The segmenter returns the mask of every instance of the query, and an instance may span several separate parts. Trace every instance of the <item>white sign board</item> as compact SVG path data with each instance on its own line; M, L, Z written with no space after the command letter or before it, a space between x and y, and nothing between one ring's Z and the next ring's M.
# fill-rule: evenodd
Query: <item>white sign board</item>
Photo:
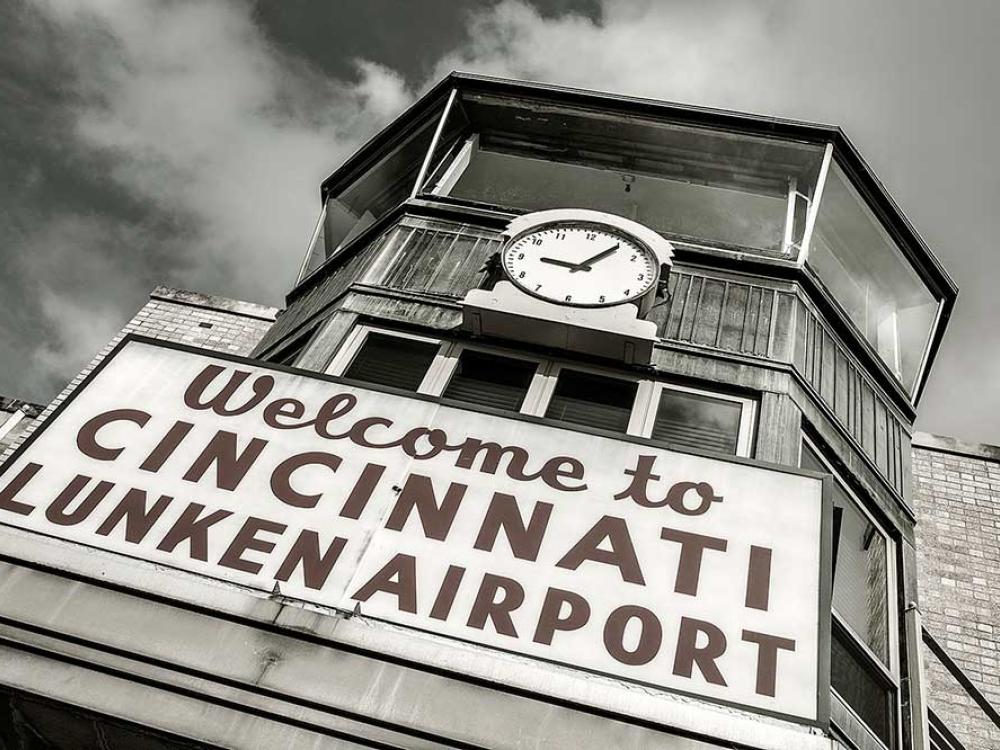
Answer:
M277 582L284 595L448 636L596 672L810 722L823 722L829 593L822 580L825 517L822 478L750 463L694 456L528 420L445 406L436 401L342 384L333 379L267 368L259 363L135 339L125 341L0 473L0 523L271 592Z

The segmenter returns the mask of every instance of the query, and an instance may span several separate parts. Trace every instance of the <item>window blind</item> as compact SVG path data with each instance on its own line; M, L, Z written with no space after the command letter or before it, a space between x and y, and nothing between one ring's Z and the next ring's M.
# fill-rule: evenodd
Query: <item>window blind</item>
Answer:
M742 405L736 402L714 398L709 396L664 388L661 394L656 417L651 435L652 439L674 445L734 455L737 451Z
M537 368L537 363L528 361L468 350L461 353L456 370L443 395L445 398L510 411L519 411Z
M555 390L546 413L546 417L616 432L626 432L637 392L637 384L633 381L563 368L560 373Z
M436 355L440 345L435 343L371 332L367 336L360 350L344 374L346 378L415 392L419 386Z

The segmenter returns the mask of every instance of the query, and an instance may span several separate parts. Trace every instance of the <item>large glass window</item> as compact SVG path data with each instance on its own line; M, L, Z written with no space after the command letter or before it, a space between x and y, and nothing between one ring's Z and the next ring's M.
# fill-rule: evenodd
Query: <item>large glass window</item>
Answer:
M808 441L802 441L800 464L805 469L834 474L833 497L833 589L832 604L834 616L831 667L831 685L837 693L887 746L893 746L896 693L891 641L894 588L889 551L892 544L883 530L874 522L845 487L841 479Z
M360 173L353 181L334 190L330 195L323 209L299 275L299 280L307 276L341 248L391 210L407 199L411 194L433 138L433 134L443 112L443 108L439 108L427 115L413 131L377 161Z
M855 501L839 480L834 484L833 496L834 514L834 573L833 608L850 628L884 664L889 665L889 587L886 537ZM808 443L803 443L800 463L803 468L829 474L831 470Z
M827 176L810 245L807 262L830 292L907 390L913 393L938 310L938 302L881 224L850 184L842 169L834 161Z
M572 207L596 209L636 220L677 240L706 245L749 249L786 257L797 255L823 154L821 146L752 136L526 101L502 100L482 96L465 98L453 115L466 119L471 132L463 148L455 150L449 163L437 170L424 189L434 194L503 207L525 210Z
M853 640L836 622L832 630L831 685L836 692L855 712L874 734L882 740L888 748L894 747L895 692L891 681L868 665L864 655L857 648Z

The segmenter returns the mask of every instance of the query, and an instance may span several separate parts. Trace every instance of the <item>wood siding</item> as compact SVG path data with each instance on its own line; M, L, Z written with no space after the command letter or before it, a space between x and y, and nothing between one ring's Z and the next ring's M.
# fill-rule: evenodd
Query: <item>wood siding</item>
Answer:
M821 318L811 303L800 297L796 300L795 313L796 321L792 363L821 400L833 413L837 421L854 439L876 466L879 472L900 495L904 495L906 484L906 465L909 453L909 435L902 418L881 393L873 381Z
M880 394L873 381L821 319L818 312L796 287L746 280L703 270L677 267L671 273L666 297L651 311L650 318L656 322L662 339L721 351L791 363L838 422L859 445L891 487L902 497L905 490L905 465L908 448L908 435L901 417Z
M480 285L487 260L500 249L499 234L466 224L428 220L415 217L405 217L384 232L367 247L352 253L346 261L334 264L328 269L320 268L303 293L292 296L287 308L258 347L254 355L266 356L283 340L315 324L352 285L356 283L424 294L439 295L456 300L461 299L467 291Z
M813 395L868 458L888 484L902 497L905 493L909 437L902 417L820 316L813 304L794 283L677 265L670 274L665 297L657 302L650 314L663 341L792 365ZM318 277L293 299L256 351L265 357L283 341L319 325L334 310L344 306L357 314L398 319L406 305L398 299L360 304L356 293L349 304L345 296L349 291L369 296L380 289L409 298L426 312L438 303L453 309L440 316L421 314L418 321L433 327L454 325L458 301L471 289L481 285L487 260L500 249L500 233L461 223L406 216L364 248L351 254L346 260L317 271ZM320 352L306 352L306 359L319 362L326 355ZM325 338L315 336L317 346Z
M649 316L658 325L658 333L663 339L693 344L760 357L769 357L774 350L776 329L774 325L779 298L783 296L793 299L793 295L762 286L731 280L688 270L676 269L669 275L667 297L658 303Z

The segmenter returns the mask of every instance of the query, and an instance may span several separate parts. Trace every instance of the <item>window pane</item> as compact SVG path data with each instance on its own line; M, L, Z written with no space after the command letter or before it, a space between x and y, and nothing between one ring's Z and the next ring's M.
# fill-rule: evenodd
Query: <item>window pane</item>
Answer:
M626 432L638 386L632 381L562 368L553 396L546 412L546 417L612 431Z
M462 109L471 129L478 135L478 143L464 172L447 194L454 197L513 208L533 210L571 206L601 210L638 221L681 241L752 250L779 255L795 254L796 248L784 246L786 217L792 214L791 243L801 239L807 207L813 196L823 149L817 145L730 133L631 116L626 118L527 100L480 96L465 99Z
M652 439L676 445L735 455L737 447L742 410L741 404L704 395L664 388L661 394L655 423L651 435Z
M351 364L344 373L344 377L365 382L378 384L415 392L419 386L436 355L440 345L435 343L371 332L367 336L363 345Z
M834 627L832 635L831 682L832 687L866 724L888 747L892 747L894 715L893 706L894 690L877 675L873 666L866 664L863 656L852 649L848 635Z
M443 396L447 398L504 410L516 411L520 409L537 367L537 363L468 350L464 350L460 356L457 368Z
M442 111L438 109L428 115L412 134L354 180L331 194L327 201L321 227L302 271L301 279L308 275L339 249L383 216L408 198L415 184L420 168L427 153Z
M834 509L839 509L839 531L834 540L834 565L833 608L884 664L888 665L889 641L889 596L887 580L887 541L838 482L834 483L833 498ZM803 444L801 466L819 472L830 473L809 445Z
M809 251L808 264L907 390L912 393L921 363L937 314L938 302L876 218L850 186L846 176L837 164L833 162L827 178Z

